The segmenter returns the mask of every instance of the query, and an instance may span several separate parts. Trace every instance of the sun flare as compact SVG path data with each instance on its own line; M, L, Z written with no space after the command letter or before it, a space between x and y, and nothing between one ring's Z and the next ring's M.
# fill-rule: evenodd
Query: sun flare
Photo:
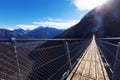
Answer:
M74 0L74 3L79 10L90 10L105 3L109 0Z

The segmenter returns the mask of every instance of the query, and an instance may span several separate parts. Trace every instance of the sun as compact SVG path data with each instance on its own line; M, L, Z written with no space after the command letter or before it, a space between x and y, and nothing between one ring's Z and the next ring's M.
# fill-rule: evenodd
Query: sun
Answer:
M74 0L74 3L79 10L90 10L105 3L109 0Z

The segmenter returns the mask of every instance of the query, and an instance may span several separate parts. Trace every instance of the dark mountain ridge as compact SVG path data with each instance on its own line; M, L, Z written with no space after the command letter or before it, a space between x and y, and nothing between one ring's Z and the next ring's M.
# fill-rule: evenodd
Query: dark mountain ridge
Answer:
M86 38L91 37L94 33L96 36L97 37L120 37L120 30L119 32L120 28L119 26L120 24L120 1L118 0L114 0L116 1L110 1L107 3L94 9L91 11L86 15L85 16L79 23L74 26L73 26L69 29L65 31L65 32L58 36L60 38Z

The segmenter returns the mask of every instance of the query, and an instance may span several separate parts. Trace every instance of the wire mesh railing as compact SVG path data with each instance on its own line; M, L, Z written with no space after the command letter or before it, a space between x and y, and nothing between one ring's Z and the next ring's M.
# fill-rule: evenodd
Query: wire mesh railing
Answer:
M120 80L120 45L119 41L118 44L114 44L116 43L114 40L112 44L112 40L110 43L109 41L111 40L107 41L106 41L98 39L97 42L99 48L103 59L104 64L108 73L110 80Z
M17 40L13 38L12 40L0 40L1 44L0 42L0 80L57 80L64 79L68 76L64 74L67 72L68 74L70 71L74 66L77 61L77 60L82 54L82 53L90 43L90 39L85 40L75 39L55 39L52 40L54 41L63 41L63 42L67 41L68 44L66 44L66 43L53 46L45 47L41 48L40 45L41 45L47 41L51 41L52 39L48 40L47 39L43 40L35 39L37 40Z

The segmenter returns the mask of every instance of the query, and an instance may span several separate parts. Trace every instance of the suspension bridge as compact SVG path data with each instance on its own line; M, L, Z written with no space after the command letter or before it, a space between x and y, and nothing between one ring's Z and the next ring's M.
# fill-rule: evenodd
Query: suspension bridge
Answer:
M92 42L90 44L83 55L78 62L75 67L72 71L68 78L66 79L69 80L109 80L109 78L104 66L101 58L100 53L98 49L95 41L95 37L93 36Z
M109 38L111 39L105 38L100 38L96 39L94 35L92 39L21 39L17 39L13 38L9 40L5 39L6 40L0 40L0 80L120 80L120 53L119 49L120 47L120 43L118 44L114 44L106 40L116 40L116 38ZM40 47L40 43L41 45L45 43L45 41L52 41L53 45L55 40L59 43L63 42L63 44L56 45L47 47Z

